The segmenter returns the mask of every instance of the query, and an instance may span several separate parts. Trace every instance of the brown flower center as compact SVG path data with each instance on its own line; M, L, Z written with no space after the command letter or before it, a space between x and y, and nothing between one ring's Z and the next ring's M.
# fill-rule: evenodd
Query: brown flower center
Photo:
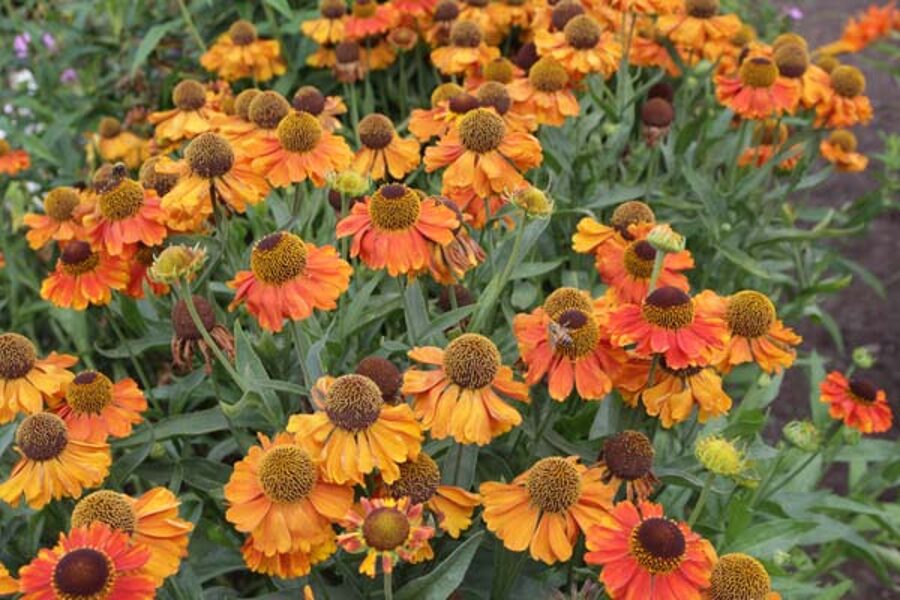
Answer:
M404 544L410 534L410 525L407 516L398 509L390 507L380 507L371 512L365 519L363 525L363 536L368 546L380 551L389 551L394 550Z
M577 502L581 494L581 477L576 467L569 461L560 457L549 457L540 460L532 467L526 481L526 488L530 496L532 504L543 512L550 513L561 513L566 511Z
M171 319L176 338L183 340L198 340L202 338L202 334L195 325L191 317L185 301L181 298L173 306L171 314ZM210 332L216 324L216 316L212 305L204 298L197 295L192 295L193 302L204 328Z
M646 435L638 431L626 430L607 439L603 446L603 459L610 473L617 478L627 481L633 481L648 475L651 470L655 453L652 443Z
M599 329L595 318L588 313L575 309L569 309L562 312L551 327L555 349L558 352L574 359L584 356L594 351L599 340Z
M79 501L74 507L71 517L71 524L73 528L89 526L92 522L99 522L104 523L110 527L131 534L136 530L137 517L132 504L124 494L110 490L100 490L90 494Z
M488 338L479 334L467 333L461 335L450 342L445 350L443 362L444 369L451 382L465 389L480 389L490 385L499 371L501 364L501 355L495 344Z
M573 309L586 313L590 313L593 309L591 300L587 293L576 288L568 287L562 287L551 293L545 300L543 305L543 309L551 318L555 320L564 312L568 310Z
M505 115L511 107L512 100L505 86L501 83L494 81L487 81L478 89L477 98L481 106L494 108L500 115Z
M686 0L685 5L687 13L694 18L705 19L711 18L717 14L719 10L719 0Z
M367 377L373 381L378 387L381 392L383 400L386 402L393 400L399 391L402 383L402 376L398 368L390 361L382 357L376 356L368 356L359 362L355 371L359 375Z
M77 190L72 187L65 186L52 189L47 195L44 200L44 209L46 214L54 220L58 222L68 221L71 217L74 210L80 203L80 197Z
M462 87L452 82L449 82L438 85L431 94L430 100L432 107L436 107L440 102L449 101L456 96L465 93Z
M477 108L466 113L459 123L459 135L461 143L467 150L481 154L489 152L498 148L502 142L505 135L505 126L502 118L490 109L482 108Z
M175 173L163 173L156 170L156 166L162 158L159 157L150 157L141 167L139 173L139 183L146 189L153 189L159 197L165 196L175 185L178 181L178 175Z
M118 119L111 117L103 117L100 121L98 128L99 135L103 138L107 139L115 137L122 131L121 123Z
M185 149L185 157L192 171L204 178L210 179L220 177L230 171L234 163L235 156L230 144L226 139L215 133L207 132L201 134L192 140Z
M642 314L645 320L659 327L672 330L680 329L692 323L694 315L693 303L689 295L677 288L669 286L665 286L657 289L648 295L642 307Z
M645 520L632 531L630 542L631 553L643 568L653 574L664 574L677 569L684 557L686 546L686 541L683 533L676 523L670 520L656 517Z
M282 119L277 128L277 135L282 146L286 150L298 153L305 153L315 149L323 134L322 126L318 119L309 113L301 112L293 112Z
M806 50L808 49L808 43L805 38L798 34L791 32L787 32L777 36L772 43L772 48L773 52L777 52L783 45L797 45Z
M580 50L586 50L596 47L600 40L601 36L601 30L599 25L595 19L588 15L584 14L571 18L566 24L563 30L567 43L574 48Z
M380 388L370 379L362 375L350 374L337 378L330 387L326 395L324 410L333 424L347 431L360 431L368 429L379 417L384 403Z
M481 28L476 22L465 20L454 22L450 32L450 41L453 46L463 48L476 48L482 43L483 36Z
M245 20L238 20L231 25L228 31L230 37L234 44L241 46L249 45L257 39L257 32L255 26L251 23Z
M261 91L255 88L249 88L241 92L235 97L234 104L234 114L245 121L249 120L249 111L251 103L256 97L260 95Z
M315 86L302 86L296 91L292 100L292 105L295 110L317 116L321 114L325 108L326 100L325 96Z
M110 379L103 374L96 371L85 371L77 375L66 390L66 401L76 413L99 415L112 401L113 384Z
M624 254L624 264L626 272L636 279L644 280L648 280L651 276L656 256L656 250L645 240L638 240L630 243L626 248Z
M825 72L831 74L840 64L839 60L834 55L825 53L820 53L814 57L814 63Z
M791 78L801 78L807 69L809 64L809 57L805 47L795 43L786 43L775 49L774 56L775 63L781 75Z
M421 452L417 459L399 464L400 476L389 488L391 496L396 499L408 496L413 504L423 503L431 499L440 483L441 475L437 464L426 452Z
M315 485L317 477L316 467L309 455L297 445L279 445L269 449L260 462L258 474L259 482L266 496L272 501L278 503L295 503L309 496Z
M395 134L394 126L389 118L381 114L375 113L365 117L359 122L358 129L360 140L365 147L375 150L380 150L387 147L391 142Z
M754 57L744 61L740 68L739 75L741 81L746 85L756 88L767 88L772 86L776 80L779 73L777 68L773 62L767 58L763 57Z
M382 186L371 196L368 207L371 220L377 229L385 231L401 231L410 229L418 220L421 209L421 201L419 195L413 190L402 184L387 184Z
M115 188L101 194L99 201L99 207L102 214L105 218L115 221L130 218L137 214L143 205L145 191L139 182L128 178L119 181Z
M344 0L322 0L320 7L320 14L327 19L335 20L340 18L346 14L346 4Z
M205 105L206 97L206 91L204 86L197 81L188 79L177 84L173 90L172 95L173 102L177 108L186 111L191 111L199 109Z
M99 254L92 252L89 243L78 240L75 240L67 243L60 255L60 260L63 271L69 275L76 276L92 271L99 265L100 259Z
M509 83L513 80L514 74L514 65L509 59L501 57L491 61L483 67L483 76L486 80L505 84Z
M354 41L343 41L335 46L335 56L337 63L346 64L358 62L360 58L360 47L358 43Z
M53 586L58 592L58 597L68 600L92 600L106 597L115 579L115 567L110 558L104 553L93 548L83 547L66 552L55 566L53 572Z
M564 89L568 83L569 79L568 74L562 64L554 58L548 56L539 59L532 66L529 71L529 81L536 90L547 93L551 93L560 91Z
M551 23L554 29L558 31L563 31L566 26L571 20L577 16L584 14L585 11L580 2L573 0L562 0L556 4L551 13Z
M771 590L771 580L763 565L756 559L748 555L740 553L732 553L720 556L711 574L709 594L710 600L764 600Z
M352 13L354 17L361 18L371 18L376 14L377 8L377 4L372 0L356 0L352 6Z
M877 387L870 381L860 378L851 378L849 381L849 388L855 399L860 401L865 404L869 404L876 401L878 393Z
M651 208L645 203L637 200L625 202L616 207L610 219L610 223L621 235L627 239L631 239L628 229L630 225L642 223L655 223L655 215Z
M644 125L652 127L667 127L671 124L675 117L673 106L667 100L657 97L649 100L642 105L641 110L641 120Z
M449 99L448 106L450 111L458 115L463 115L479 107L480 103L477 97L467 93L461 93Z
M728 302L726 317L727 322L733 334L747 338L757 338L767 333L776 319L776 309L771 300L763 294L752 290L744 290L733 295Z
M26 458L35 461L45 461L53 459L60 455L66 447L68 442L68 433L67 428L63 420L55 414L43 412L28 416L20 423L16 432L16 443Z
M275 129L291 110L290 104L282 95L272 90L259 93L250 100L248 111L248 116L250 121L259 127L265 129Z
M861 95L865 90L866 81L864 76L858 68L847 65L842 65L834 68L831 72L831 84L836 93L842 97L851 98Z
M457 3L453 0L443 0L435 6L434 16L434 20L438 22L447 22L455 20L459 15L460 9Z
M12 380L21 378L28 374L33 367L37 358L36 350L33 344L28 338L16 333L2 333L0 337L0 380Z
M257 243L251 254L251 269L257 279L266 283L278 285L293 279L305 271L307 258L307 247L301 238L289 232L276 232L264 238Z

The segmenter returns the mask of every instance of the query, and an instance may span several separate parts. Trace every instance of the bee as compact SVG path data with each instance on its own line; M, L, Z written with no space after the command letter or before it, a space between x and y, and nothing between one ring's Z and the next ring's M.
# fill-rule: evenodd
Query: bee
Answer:
M565 326L553 321L552 320L548 326L548 334L551 345L554 349L558 347L569 348L572 346L573 342L569 329Z

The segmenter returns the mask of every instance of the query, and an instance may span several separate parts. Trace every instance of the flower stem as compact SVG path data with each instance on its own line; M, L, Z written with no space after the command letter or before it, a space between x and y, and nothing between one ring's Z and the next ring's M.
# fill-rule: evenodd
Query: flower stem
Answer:
M656 287L657 281L661 272L666 254L666 253L657 249L652 270L648 286L648 295L654 291Z
M392 572L385 572L383 575L384 590L384 594L385 600L393 600L392 577Z
M204 325L195 305L193 299L189 284L186 282L181 282L178 286L179 293L184 301L192 321L194 325L200 333L204 341L229 375L242 392L246 392L248 388L247 384L237 372L234 367L221 350Z
M200 49L204 52L206 52L207 48L194 23L190 13L184 1L185 0L177 0L182 17L186 24L192 36Z
M495 306L503 289L508 281L512 271L518 259L519 254L525 227L525 222L524 213L522 213L522 217L517 224L514 236L513 246L496 286L491 287L487 295L483 301L483 310L479 310L474 317L468 331L477 332L482 331L488 320L494 313Z
M697 502L689 517L688 524L691 528L695 524L702 512L708 497L715 475L712 473L708 473L699 497Z

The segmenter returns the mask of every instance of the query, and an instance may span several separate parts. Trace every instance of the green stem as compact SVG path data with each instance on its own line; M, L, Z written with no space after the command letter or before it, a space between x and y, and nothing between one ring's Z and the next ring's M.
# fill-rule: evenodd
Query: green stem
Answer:
M708 473L699 497L697 502L689 517L688 524L692 528L702 513L702 512L708 497L715 475L712 473Z
M406 64L405 59L405 51L400 51L398 59L399 63L400 79L399 83L400 115L407 115L408 112L407 107L408 85Z
M648 287L648 295L654 291L656 287L657 281L662 269L666 253L657 249Z
M518 258L522 241L524 235L525 223L524 213L522 213L522 217L517 225L512 249L502 272L496 286L492 288L486 298L484 299L483 310L479 310L474 317L468 331L477 332L482 331L487 322L493 315L496 304L503 289L507 283Z
M292 321L291 328L295 348L297 353L304 385L311 390L314 382L311 381L311 377L307 367L305 359L309 351L309 344L304 332L300 321ZM314 412L309 399L305 397L301 399L301 407L303 412L310 413Z
M185 0L178 0L178 3L181 15L187 26L192 36L200 49L204 52L206 52L207 48L194 23L190 13L184 1Z
M114 332L122 345L124 345L128 354L133 367L137 373L143 387L144 392L149 395L151 403L155 409L159 409L153 396L150 392L153 387L136 356L129 341L126 337L121 329L116 322L115 316L111 309L107 306L106 308L109 320Z
M764 496L760 491L761 499L759 500L764 500L778 492L783 487L795 478L812 463L815 458L821 454L829 447L835 436L840 430L840 422L835 422L826 434L825 439L816 451L811 453L800 465L783 478L772 488L771 492L767 492Z
M360 144L360 140L358 131L359 113L357 91L356 85L354 84L344 83L344 97L350 99L350 111L351 123L357 146Z
M186 282L181 282L178 286L179 293L184 301L187 309L194 325L200 333L203 339L223 367L242 392L248 391L248 386L244 380L221 350L204 325L195 305L189 284Z
M393 600L392 572L385 572L383 575L384 590L384 594L385 600Z

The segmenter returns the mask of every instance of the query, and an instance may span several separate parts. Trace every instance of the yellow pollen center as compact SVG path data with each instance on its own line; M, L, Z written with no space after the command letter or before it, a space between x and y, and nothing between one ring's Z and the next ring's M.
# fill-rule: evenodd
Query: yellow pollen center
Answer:
M92 522L102 522L112 528L132 534L136 528L137 517L132 504L124 494L109 490L99 490L81 499L74 507L71 517L71 524L73 528L89 526Z
M653 574L664 574L676 570L684 558L686 546L686 541L683 533L676 523L664 518L651 518L643 521L633 529L630 539L630 545L631 553L643 568Z
M835 68L831 71L831 84L837 94L843 97L852 98L861 95L865 90L866 81L864 76L860 70L855 67L847 65L842 65Z
M369 18L375 16L377 9L377 5L374 1L368 0L359 0L353 3L352 12L354 17L361 18Z
M52 578L53 587L56 591L56 597L66 600L99 600L106 598L116 577L115 565L112 561L104 552L88 547L81 547L66 552L54 567Z
M741 67L739 73L740 80L746 85L756 88L767 88L772 86L778 77L778 69L772 61L764 57L754 57L744 61Z
M476 23L471 21L463 20L454 23L450 31L450 41L453 46L463 48L476 48L482 43L482 32L480 26Z
M529 71L529 81L536 90L547 93L551 93L560 91L564 89L568 83L569 79L568 73L560 62L548 56L540 59L532 65Z
M360 121L358 127L359 138L363 145L370 149L379 150L386 148L394 138L395 132L393 124L389 118L381 114L375 113L367 116Z
M733 553L720 556L711 574L709 594L711 600L764 600L771 589L771 580L763 565L756 559L748 555L740 553Z
M298 446L290 445L279 445L269 449L259 464L258 476L259 482L266 496L272 501L278 503L295 503L309 496L315 485L317 477L316 467L309 455Z
M101 137L107 139L117 136L122 131L121 123L119 120L112 117L103 117L100 121L98 128L98 131Z
M205 105L206 97L206 91L204 86L200 83L194 80L184 80L175 86L172 93L173 102L177 108L187 111L197 110Z
M543 512L550 513L561 513L566 511L577 502L581 494L581 477L576 467L569 461L560 457L549 457L540 460L532 467L526 481L526 488L530 496L532 504Z
M257 31L253 24L245 20L238 20L231 25L228 31L230 37L234 44L241 46L249 45L257 39Z
M457 95L464 93L464 89L457 84L450 82L441 84L435 88L431 95L430 99L432 107L436 107L439 103L450 100Z
M204 178L210 179L224 175L231 169L234 163L235 156L230 144L226 139L212 132L206 132L198 136L190 142L185 150L185 157L192 171Z
M825 53L821 53L815 57L814 61L817 66L827 73L831 74L840 64L839 60L834 55Z
M52 189L47 195L44 200L44 209L46 214L54 220L58 222L68 221L71 217L74 210L80 203L80 199L77 189L65 186Z
M380 551L389 551L394 550L405 543L410 533L410 525L407 516L396 508L388 507L383 507L373 510L365 519L363 525L363 536L368 546Z
M850 153L855 152L858 146L857 139L853 133L848 130L840 129L832 132L827 140L833 145L836 146L845 152Z
M568 44L576 49L583 50L590 49L596 47L600 40L601 34L599 23L589 15L583 14L572 18L568 22L565 26L563 31Z
M644 477L650 473L655 452L651 442L646 435L638 431L626 430L607 439L603 446L603 460L612 475L626 481L633 481Z
M99 415L112 401L113 384L110 379L103 374L95 371L85 371L76 376L66 390L66 402L76 413Z
M624 237L627 233L628 227L633 224L644 223L655 223L655 215L651 208L645 203L637 200L625 202L616 207L610 219L611 226L618 230Z
M293 279L305 271L307 256L307 247L301 238L289 232L276 232L264 238L257 243L251 254L251 269L257 279L266 283L278 285Z
M63 420L55 414L45 412L28 416L20 423L16 432L16 443L27 458L34 461L45 461L55 458L61 454L67 445L68 441L68 433L67 428Z
M402 184L389 184L381 187L371 196L368 208L373 225L379 230L388 231L402 231L407 230L417 223L421 208L421 203L418 193Z
M33 367L37 358L36 350L33 344L28 338L16 333L2 333L0 337L0 380L12 380L21 378L28 374Z
M465 389L480 389L491 385L501 366L501 355L495 344L488 338L479 334L467 333L452 340L445 349L443 364L444 369L451 382Z
M561 313L559 317L550 325L550 338L554 347L555 351L572 359L576 359L587 355L595 350L599 341L599 327L594 317L588 313L575 309L570 309Z
M272 90L258 93L250 102L248 110L248 114L249 120L259 127L265 129L275 129L291 110L290 104L282 95Z
M592 303L589 295L585 292L576 288L568 287L563 287L556 290L547 297L543 305L543 309L551 318L555 320L564 312L568 310L573 309L589 314L592 310Z
M773 52L777 52L782 46L788 44L801 46L804 50L808 50L808 43L801 35L791 32L786 32L776 37L772 44L772 48Z
M685 5L687 13L694 18L705 19L715 16L719 10L719 0L686 0Z
M693 301L683 290L668 286L656 289L647 297L642 307L643 318L650 323L659 327L671 330L676 330L688 326L693 322L694 314Z
M483 67L483 75L486 80L506 84L511 82L514 76L514 65L510 60L501 57L493 60Z
M729 300L726 315L727 322L733 334L747 338L757 338L767 333L776 319L776 309L771 300L763 294L750 290L744 290L733 295Z
M60 256L60 261L63 271L69 275L76 276L93 271L99 265L100 257L98 253L94 253L86 242L77 240L67 243Z
M113 221L123 220L134 216L140 211L144 200L144 189L138 181L126 178L121 180L114 188L100 195L99 208L104 217Z
M277 126L277 135L283 148L291 152L304 153L315 149L323 133L322 127L318 119L310 114L294 112L285 117Z
M644 280L648 280L651 276L656 256L656 250L645 240L638 240L630 243L626 248L624 254L624 264L626 272L636 279Z
M493 151L499 147L505 135L505 126L502 118L490 109L482 108L477 108L466 113L459 122L459 135L461 143L467 150L481 154Z
M787 77L794 78L800 78L807 70L809 63L809 57L806 48L798 44L792 43L785 43L778 48L774 54L775 63L781 74Z
M234 107L235 115L246 121L249 120L249 109L252 102L262 92L255 88L250 88L239 93L234 100Z
M367 429L378 420L384 404L381 391L375 383L367 377L356 374L340 376L332 383L327 393L324 404L326 413L333 424L347 431L362 431Z
M417 459L399 464L400 475L399 479L389 486L391 496L396 499L408 496L413 504L419 504L430 500L440 483L441 475L437 463L428 455L422 452Z

